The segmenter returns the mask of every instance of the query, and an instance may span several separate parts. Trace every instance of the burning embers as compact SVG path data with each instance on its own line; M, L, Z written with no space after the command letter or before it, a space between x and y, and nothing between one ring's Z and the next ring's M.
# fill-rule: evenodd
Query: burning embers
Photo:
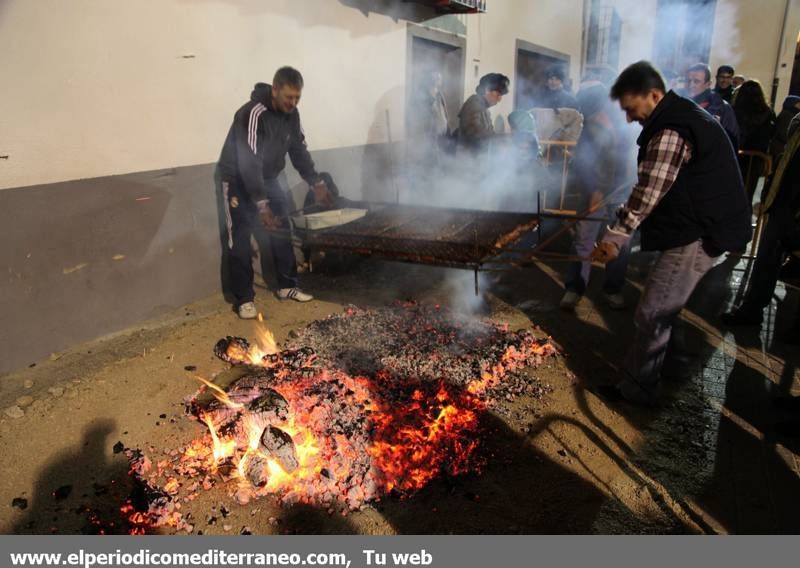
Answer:
M192 413L208 427L208 434L157 468L146 467L141 456L133 461L135 470L163 495L190 494L224 480L239 503L274 494L284 503L303 502L330 509L356 509L389 493L405 495L421 488L437 477L479 470L482 463L478 452L482 415L496 398L542 391L536 380L519 372L526 367L536 366L555 351L548 341L540 341L527 331L513 332L490 323L459 319L435 307L406 304L375 310L348 309L345 313L316 322L290 340L283 351L267 336L255 347L242 338L220 339L214 350L221 359L244 368L247 372L223 389L207 381L190 403ZM161 514L158 522L177 525L181 516L172 510L170 515Z

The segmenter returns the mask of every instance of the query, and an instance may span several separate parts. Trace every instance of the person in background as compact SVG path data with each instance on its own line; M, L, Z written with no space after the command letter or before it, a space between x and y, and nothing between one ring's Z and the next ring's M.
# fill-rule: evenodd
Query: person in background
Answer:
M780 112L777 117L775 124L775 129L772 140L770 144L770 153L773 159L773 163L777 166L777 163L785 148L789 135L789 127L793 119L800 111L800 96L789 95L784 101Z
M609 221L614 218L614 213L627 195L620 193L618 169L624 168L621 160L607 87L595 82L582 88L577 97L579 109L584 118L584 126L574 151L571 180L574 192L582 196L581 210L588 211L586 218L576 222L571 254L586 259L570 263L565 274L565 293L560 302L561 309L573 312L586 290L591 270L590 256L599 235ZM604 274L603 291L605 302L613 309L623 309L626 303L622 292L628 264L630 244L625 243L616 259L609 263Z
M637 229L641 232L643 251L659 251L658 256L647 280L634 316L636 334L623 365L622 376L615 385L602 385L598 390L605 396L648 406L656 404L661 372L675 322L699 281L725 251L743 251L751 235L751 211L733 149L722 126L693 102L671 91L666 94L663 78L649 62L641 61L630 66L621 73L611 90L611 98L617 100L629 120L641 124L638 179L625 205L619 210L617 221L606 232L592 254L594 260L606 264L615 259Z
M684 95L687 89L687 79L685 74L677 73L672 73L668 78L668 83L667 85L669 90L672 90L679 94ZM665 76L665 81L667 78Z
M751 151L768 153L774 131L776 117L767 102L760 83L754 80L746 80L737 91L733 106L741 134L740 150ZM739 157L740 168L744 177L746 190L752 201L759 179L764 173L765 169L764 160L745 155Z
M518 109L511 112L508 117L508 121L512 136L514 147L518 149L521 155L528 160L535 161L540 157L540 151L536 127L536 121L531 111L527 110Z
M564 85L566 78L566 71L562 65L554 65L547 70L546 89L536 104L536 108L548 108L552 109L567 108L578 109L577 100L569 93L565 90Z
M714 91L722 97L726 102L731 103L734 89L733 84L733 78L735 74L735 68L729 65L723 65L717 68L716 81Z
M479 154L487 152L489 143L494 135L494 129L489 109L499 103L508 92L510 80L507 76L497 73L490 73L481 77L474 94L465 101L459 113L459 123L458 138L461 145L472 153Z
M494 177L500 181L496 191L500 197L499 208L504 211L534 212L536 207L536 192L541 182L547 174L540 162L541 151L537 134L536 120L530 110L518 109L509 113L508 120L511 134L508 140L506 149L500 151L499 162L494 164L499 175Z
M738 88L744 83L746 79L743 75L737 74L738 75L734 75L731 81L732 86L734 90Z
M449 116L446 102L443 92L443 77L440 71L430 69L424 76L417 95L414 108L418 114L415 120L418 132L437 146L442 146L442 140L449 135Z
M227 246L223 249L237 312L241 319L255 319L258 314L255 304L254 277L251 237L255 236L263 252L269 242L278 281L277 298L284 300L308 302L314 298L297 287L297 262L291 240L281 234L270 237L268 231L290 231L287 198L277 179L284 167L287 152L295 168L320 201L330 201L328 188L320 178L307 148L297 108L304 84L301 73L292 67L282 67L275 74L272 85L257 82L248 102L236 111L217 165L217 177L221 182L227 225Z
M421 82L412 103L409 115L409 132L406 150L408 168L415 190L421 198L430 190L431 185L438 176L444 153L448 150L450 139L449 118L446 102L442 92L443 78L439 71L431 69L422 73Z
M717 119L725 130L735 150L738 150L740 141L740 131L735 113L730 105L717 93L711 90L711 71L707 64L698 63L688 68L686 76L687 96Z
M791 133L764 200L763 207L766 217L765 225L747 290L740 306L730 312L723 314L720 319L726 326L761 326L764 308L768 306L772 300L780 273L786 259L798 245L800 238L800 150L800 117L793 119L790 129ZM796 318L794 326L795 336L800 336L800 318Z

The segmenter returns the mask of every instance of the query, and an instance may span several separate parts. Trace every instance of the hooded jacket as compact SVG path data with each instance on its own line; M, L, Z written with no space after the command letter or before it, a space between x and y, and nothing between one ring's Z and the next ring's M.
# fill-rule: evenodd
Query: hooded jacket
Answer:
M232 192L243 198L249 198L255 202L267 199L265 180L275 179L285 167L285 158L288 153L293 165L305 181L311 185L317 181L318 175L313 160L309 154L297 109L287 114L275 109L272 103L270 84L257 83L252 91L250 100L237 110L222 149L218 164L218 173L222 180L231 182Z

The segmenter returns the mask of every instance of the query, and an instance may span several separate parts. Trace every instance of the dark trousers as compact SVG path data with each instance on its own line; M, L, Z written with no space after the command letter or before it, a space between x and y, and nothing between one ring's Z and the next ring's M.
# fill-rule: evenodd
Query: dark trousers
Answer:
M275 179L266 181L269 206L273 213L283 221L280 233L268 233L262 225L256 207L249 198L238 196L245 195L244 189L235 186L235 182L222 180L221 185L227 234L223 236L224 255L227 259L228 281L236 306L255 300L254 283L253 252L250 236L254 236L260 250L263 268L265 255L268 250L273 260L279 288L291 288L297 286L297 263L290 237L291 233L286 196Z
M768 215L747 290L742 307L746 310L759 311L770 304L775 290L782 265L786 255L789 251L789 240L793 238L796 232L795 221L795 210L790 207L775 206L771 209Z

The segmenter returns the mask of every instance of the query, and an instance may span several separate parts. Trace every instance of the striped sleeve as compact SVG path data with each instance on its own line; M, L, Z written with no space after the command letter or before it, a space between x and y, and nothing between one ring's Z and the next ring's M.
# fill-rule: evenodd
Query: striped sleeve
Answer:
M257 144L258 141L257 136L259 119L261 115L267 108L261 103L256 103L252 108L249 115L247 138L248 146L255 155L258 149Z
M263 155L264 140L259 140L259 124L262 114L266 111L266 107L260 103L244 106L237 114L235 122L236 126L236 150L237 170L245 190L254 203L266 199L266 189L263 177L263 158L259 153L259 149Z

